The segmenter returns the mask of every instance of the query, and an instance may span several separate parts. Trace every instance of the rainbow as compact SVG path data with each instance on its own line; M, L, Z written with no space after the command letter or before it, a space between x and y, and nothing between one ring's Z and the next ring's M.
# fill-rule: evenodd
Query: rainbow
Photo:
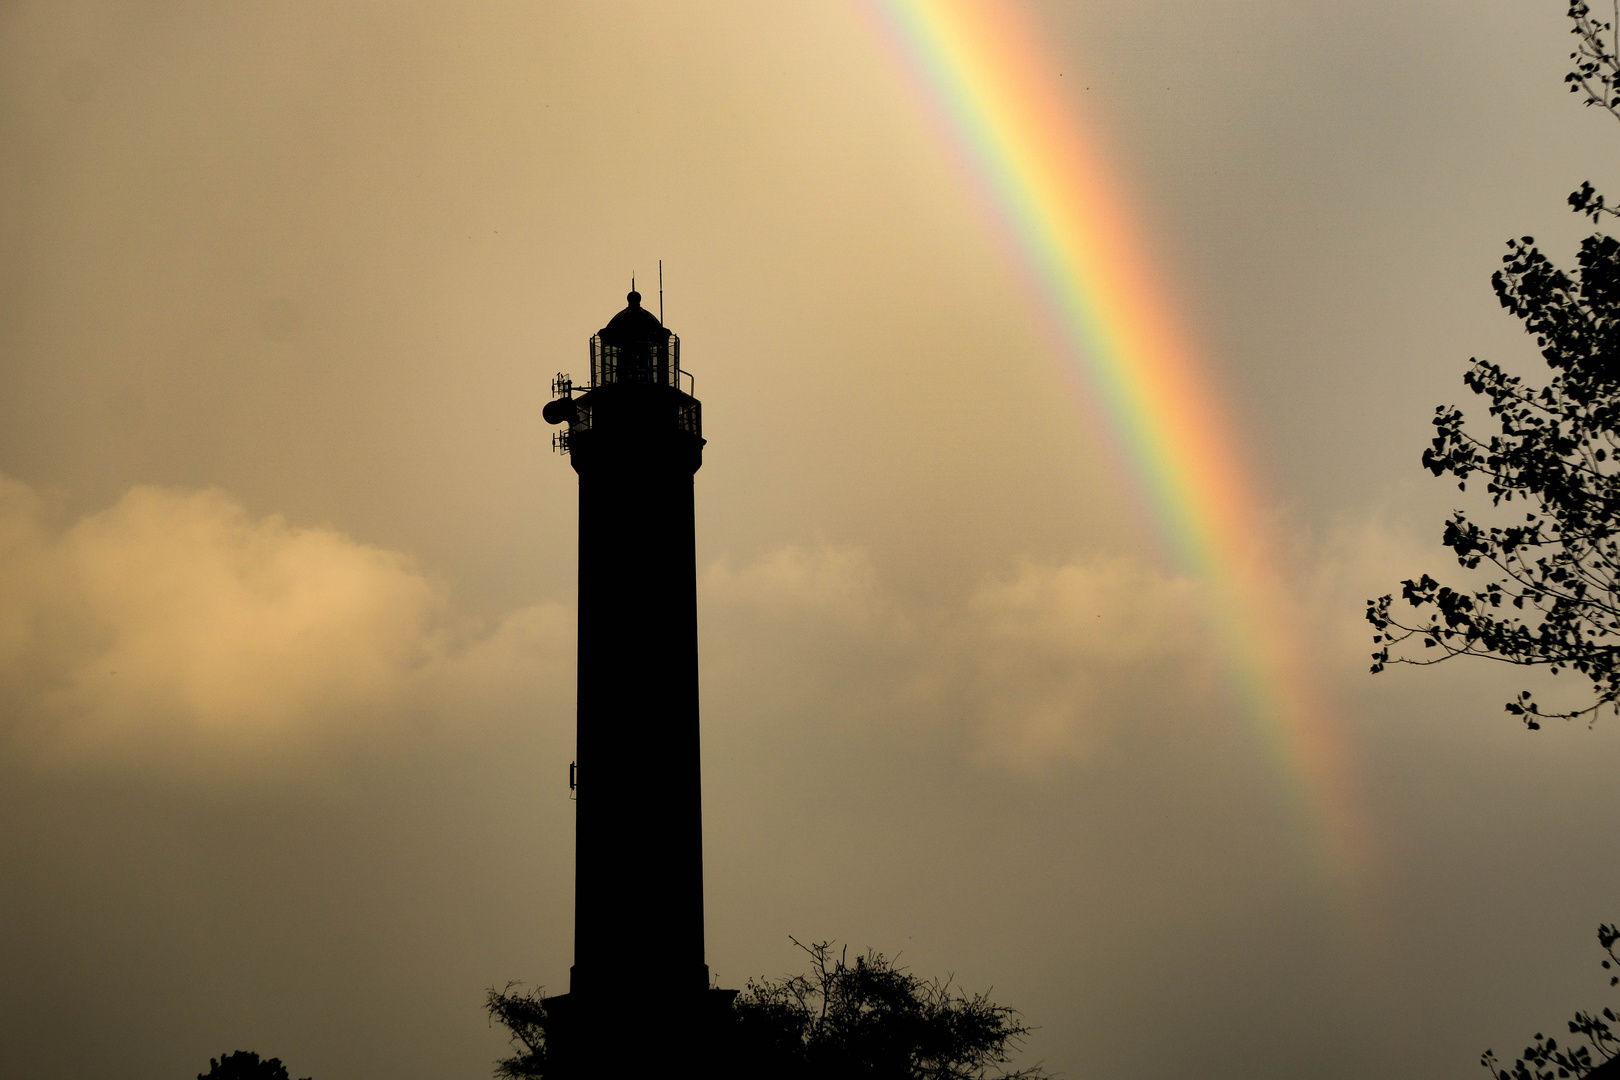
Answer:
M1334 876L1364 867L1368 854L1366 830L1340 728L1313 688L1310 669L1276 579L1277 565L1252 484L1214 390L1176 320L1123 187L1106 166L1108 155L1075 107L1050 85L1058 66L1038 44L1038 37L1008 0L864 0L864 9L966 159L1030 274L1067 361L1077 368L1107 417L1178 563L1202 583L1236 689L1270 753L1311 853Z

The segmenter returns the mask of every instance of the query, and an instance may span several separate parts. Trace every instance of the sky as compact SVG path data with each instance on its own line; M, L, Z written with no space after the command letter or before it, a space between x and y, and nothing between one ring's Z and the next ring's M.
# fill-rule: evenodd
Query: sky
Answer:
M1435 405L1474 405L1460 378L1473 355L1534 375L1540 360L1488 284L1509 236L1532 235L1566 265L1589 228L1563 201L1585 179L1602 189L1620 164L1620 126L1566 92L1567 22L1557 0L1333 4L1005 0L1041 45L1033 73L1107 163L1253 493L1269 604L1309 672L1361 844L1351 859L1324 838L1322 778L1291 763L1235 685L1227 621L1175 548L1094 388L1052 334L1034 276L972 161L865 0L806 3L11 3L0 12L0 1078L187 1077L238 1047L276 1056L314 1080L486 1076L506 1045L481 1008L487 987L566 987L572 944L575 477L539 416L556 372L586 373L587 340L622 306L633 274L651 306L662 259L665 312L704 405L705 463L696 478L708 964L722 987L804 969L790 937L870 947L1016 1008L1034 1029L1020 1060L1078 1078L1471 1077L1484 1048L1510 1053L1582 1010L1612 1004L1594 930L1620 915L1615 717L1528 732L1500 706L1524 685L1551 704L1581 695L1494 664L1369 673L1365 601L1422 572L1451 572L1439 524L1464 497L1419 466Z

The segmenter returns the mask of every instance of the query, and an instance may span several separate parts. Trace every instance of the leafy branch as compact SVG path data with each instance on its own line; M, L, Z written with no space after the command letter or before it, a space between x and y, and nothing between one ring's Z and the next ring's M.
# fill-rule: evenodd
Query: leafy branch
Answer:
M1567 14L1573 23L1570 32L1577 37L1577 48L1569 55L1574 67L1564 78L1571 92L1585 94L1584 106L1597 106L1620 121L1620 28L1620 0L1611 0L1611 18L1607 21L1595 18L1585 0L1572 0ZM1582 187L1567 198L1574 211L1587 215L1596 223L1603 214L1620 215L1620 210L1606 205L1603 196L1597 193L1589 182L1583 182Z
M1511 1069L1504 1068L1491 1050L1484 1051L1480 1063L1495 1080L1560 1080L1567 1077L1585 1077L1604 1064L1620 1055L1620 1039L1610 1024L1620 1023L1612 1009L1604 1008L1600 1016L1580 1011L1568 1023L1569 1034L1583 1041L1572 1046L1560 1047L1556 1039L1536 1033L1533 1045L1525 1047ZM1598 940L1608 956L1602 963L1603 969L1613 971L1620 961L1613 946L1620 940L1620 928L1605 923L1598 928ZM1620 977L1611 976L1610 987L1620 984Z
M1582 674L1591 682L1595 697L1586 707L1545 714L1527 690L1504 706L1534 730L1542 717L1593 717L1606 706L1620 712L1620 397L1620 242L1598 234L1583 242L1573 277L1554 265L1526 236L1509 242L1503 266L1491 279L1500 303L1522 321L1554 374L1544 388L1532 388L1496 364L1475 359L1464 380L1470 391L1485 398L1499 431L1483 439L1468 430L1460 408L1438 407L1433 422L1436 433L1421 461L1435 476L1451 475L1461 490L1481 481L1496 508L1516 501L1526 509L1521 522L1483 527L1459 509L1447 521L1441 538L1463 569L1495 571L1493 579L1471 591L1452 588L1426 574L1402 582L1401 599L1420 616L1403 618L1392 595L1368 602L1366 617L1375 629L1372 671L1396 664L1426 666L1461 655ZM1606 68L1598 75L1613 87L1614 70ZM1422 653L1402 648L1421 643Z

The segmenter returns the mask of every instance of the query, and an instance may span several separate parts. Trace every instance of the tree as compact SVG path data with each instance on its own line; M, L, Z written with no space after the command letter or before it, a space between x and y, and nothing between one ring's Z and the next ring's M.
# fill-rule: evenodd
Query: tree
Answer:
M1035 1080L1046 1075L1038 1066L1010 1072L1004 1069L1030 1030L1012 1009L993 1003L986 994L965 994L949 979L923 980L872 950L850 962L845 949L835 956L831 942L807 945L794 941L812 959L809 973L772 980L750 980L719 1025L708 1034L718 1045L705 1047L705 1068L710 1076L766 1077L776 1080L971 1080L992 1076L1007 1080ZM524 991L511 982L503 991L489 990L486 1007L491 1019L508 1029L516 1054L497 1063L494 1074L506 1080L554 1080L549 1049L556 1024L539 989Z
M923 980L871 950L849 963L846 949L834 956L830 941L807 945L793 941L812 958L810 972L777 980L751 980L735 1004L736 1041L742 1059L775 1064L761 1074L789 1078L870 1078L876 1080L965 1080L993 1075L1010 1080L1045 1076L1039 1066L1010 1072L1003 1069L1030 1031L1013 1009L993 1003L985 993L969 995L954 987L952 978Z
M1620 444L1620 244L1600 231L1582 241L1573 276L1559 269L1526 237L1509 241L1503 267L1491 277L1499 302L1523 322L1553 374L1538 390L1494 364L1474 359L1463 381L1485 399L1500 431L1483 440L1468 431L1459 408L1440 407L1433 421L1437 433L1421 462L1438 477L1450 473L1463 491L1472 478L1482 478L1494 507L1518 501L1525 510L1523 522L1482 528L1461 511L1453 511L1441 539L1467 571L1491 567L1495 578L1475 590L1456 590L1427 575L1402 582L1402 597L1419 615L1403 622L1390 595L1368 602L1366 616L1375 629L1372 672L1394 663L1428 665L1463 655L1581 673L1592 685L1592 702L1583 708L1543 713L1528 690L1504 706L1535 730L1541 718L1595 717L1605 706L1620 712ZM1538 1033L1509 1070L1487 1049L1480 1062L1494 1080L1553 1080L1567 1077L1620 1080L1620 1039L1615 1012L1605 1007L1600 1015L1579 1011L1568 1024L1571 1046ZM1596 18L1586 0L1572 0L1567 10L1576 44L1565 81L1570 90L1620 121L1620 0L1611 0L1611 19ZM1601 226L1606 216L1620 216L1587 181L1567 197L1571 208ZM1604 924L1597 931L1606 970L1619 966L1620 927ZM1438 654L1412 656L1400 649L1415 639Z
M1398 616L1392 595L1368 602L1366 616L1375 629L1372 672L1393 664L1427 665L1465 655L1512 664L1580 672L1592 685L1592 700L1584 707L1544 713L1527 689L1504 707L1535 730L1543 717L1592 717L1606 706L1620 713L1620 460L1620 243L1599 232L1582 242L1574 274L1567 274L1536 248L1532 236L1513 240L1492 282L1500 303L1523 322L1553 374L1539 390L1494 363L1473 359L1463 382L1486 401L1500 431L1482 439L1467 429L1461 409L1441 406L1433 419L1436 433L1421 462L1437 476L1450 474L1462 490L1481 479L1494 507L1519 503L1524 520L1483 528L1462 511L1453 512L1441 539L1468 571L1486 567L1493 578L1481 587L1456 590L1427 575L1402 582L1402 597L1418 614ZM1578 43L1566 81L1572 90L1620 120L1620 43L1614 42L1614 22L1597 20L1584 0L1574 0L1568 11ZM1598 222L1617 213L1587 182L1567 199L1572 208ZM1423 652L1403 647L1421 641Z
M278 1058L261 1059L256 1052L238 1050L215 1059L210 1059L210 1070L205 1074L198 1074L198 1080L290 1080L288 1070Z
M548 1012L542 988L523 991L518 983L511 982L500 992L490 988L487 992L486 1009L492 1023L498 1022L507 1029L516 1054L497 1063L493 1075L509 1080L543 1080L547 1075L548 1061L548 1038L554 1019Z

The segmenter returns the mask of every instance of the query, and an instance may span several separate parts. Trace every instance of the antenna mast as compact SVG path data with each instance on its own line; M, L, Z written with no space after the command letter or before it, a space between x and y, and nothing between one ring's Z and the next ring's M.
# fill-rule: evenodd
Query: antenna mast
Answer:
M664 322L663 292L662 259L658 259L659 294L660 307L659 314L659 321L662 326Z

